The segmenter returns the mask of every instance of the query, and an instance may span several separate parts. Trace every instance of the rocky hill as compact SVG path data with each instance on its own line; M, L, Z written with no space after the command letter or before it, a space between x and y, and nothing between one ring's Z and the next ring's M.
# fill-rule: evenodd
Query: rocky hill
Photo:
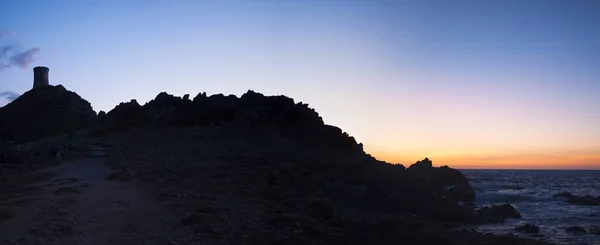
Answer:
M265 96L251 90L239 97L200 93L192 99L187 95L182 98L163 93L142 106L134 100L117 105L113 110L95 115L88 102L59 85L28 92L0 111L0 122L8 127L2 129L2 137L23 141L85 128L90 130L87 141L112 149L112 161L124 166L122 173L110 177L128 181L135 180L152 190L158 200L181 216L180 226L168 228L181 232L176 244L195 244L199 241L209 244L546 244L513 236L491 236L481 234L467 226L521 217L511 204L489 207L476 207L473 203L475 193L468 180L460 171L446 167L434 167L428 158L407 167L379 161L363 151L362 145L340 128L325 124L316 111L285 96Z
M355 139L335 126L325 125L322 119L314 109L309 108L307 104L295 103L293 99L283 96L265 96L253 91L249 91L238 98L232 95L226 96L219 94L208 96L204 93L200 93L191 101L187 95L182 98L173 96L163 92L159 94L156 98L141 106L135 100L117 105L114 109L105 114L101 112L101 120L104 130L111 131L127 130L138 127L150 127L181 126L185 127L207 125L219 125L229 123L243 127L270 126L275 127L286 135L296 140L308 141L321 147L332 148L343 148L356 150L362 152L362 145L357 143Z
M90 127L96 119L96 115L89 102L79 96L75 93L68 90L61 85L33 89L25 93L10 103L0 108L0 139L20 143L71 132L80 129Z
M408 168L379 161L364 152L360 143L337 127L324 124L319 114L306 105L284 96L266 96L249 90L242 97L199 94L191 100L187 95L182 98L163 93L143 106L134 100L119 105L107 113L101 113L102 126L93 132L99 142L119 149L136 177L158 188L161 199L188 214L181 223L192 230L201 229L214 235L214 241L228 241L235 244L331 244L477 244L539 244L514 237L485 236L471 231L460 232L454 228L464 225L503 221L507 218L520 218L519 214L511 204L491 207L476 207L470 203L475 199L475 193L468 180L460 171L445 167L434 167L429 159L419 161ZM189 240L200 239L201 234L195 233Z

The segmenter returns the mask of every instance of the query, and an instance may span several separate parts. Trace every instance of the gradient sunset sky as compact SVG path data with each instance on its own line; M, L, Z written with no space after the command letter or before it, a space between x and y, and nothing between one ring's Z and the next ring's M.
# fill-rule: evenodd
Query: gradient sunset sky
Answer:
M254 1L136 0L1 0L0 9L0 106L6 104L12 92L20 94L32 88L32 68L37 65L49 66L51 84L61 84L90 101L96 111L111 109L120 102L136 99L143 104L163 91L180 96L202 92L240 95L250 89L269 95L283 94L308 104L317 110L327 123L338 126L364 144L367 152L382 160L408 165L427 156L436 164L460 168L600 168L600 0L491 1L418 1L258 0Z

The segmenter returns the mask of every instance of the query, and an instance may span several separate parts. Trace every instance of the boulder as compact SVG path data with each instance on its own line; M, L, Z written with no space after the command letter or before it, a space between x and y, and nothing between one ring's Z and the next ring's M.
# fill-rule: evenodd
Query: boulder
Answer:
M475 200L475 192L473 188L469 183L468 179L459 171L445 166L437 168L432 166L432 162L427 158L423 159L425 160L419 161L412 165L406 170L408 173L421 179L433 188L438 189L446 197L454 201L471 202Z
M508 218L521 218L520 213L510 204L504 204L502 205L496 205L489 207L490 206L483 207L475 211L474 219L475 223L502 223Z
M554 195L552 196L555 197L566 198L569 204L578 205L596 206L600 205L600 196L598 197L594 197L590 195L582 196L578 196L568 192L562 192Z
M565 229L566 232L571 233L587 233L587 230L584 228L580 226L570 226Z
M539 227L535 225L529 224L524 224L522 225L517 225L519 226L515 227L515 230L521 232L531 234L539 233Z

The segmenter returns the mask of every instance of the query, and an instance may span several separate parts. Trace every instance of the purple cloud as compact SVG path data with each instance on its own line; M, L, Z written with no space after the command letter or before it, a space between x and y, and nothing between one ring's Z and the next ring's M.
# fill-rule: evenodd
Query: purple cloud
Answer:
M11 64L18 66L22 68L26 68L36 61L40 59L36 55L40 52L40 48L32 48L28 50L24 52L11 56L10 61Z
M22 68L27 68L33 63L41 58L37 55L41 52L39 48L32 48L25 51L21 52L17 45L8 45L4 46L0 46L0 71L8 69L14 66Z
M3 59L9 56L11 55L9 54L13 54L17 52L18 52L18 45L6 45L4 46L0 46L0 59Z
M20 95L14 92L10 91L0 92L0 98L4 98L9 101L11 102L19 97Z
M33 63L41 58L37 55L40 53L40 48L35 47L22 51L20 45L16 44L2 44L0 47L0 72L8 69L14 66L22 68L27 68ZM3 38L12 34L9 32L4 32L0 31L0 38Z

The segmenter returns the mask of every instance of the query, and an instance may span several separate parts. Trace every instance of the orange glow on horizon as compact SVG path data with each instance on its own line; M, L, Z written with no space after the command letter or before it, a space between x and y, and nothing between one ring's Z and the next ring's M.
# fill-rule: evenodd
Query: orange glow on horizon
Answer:
M579 152L567 154L546 154L538 153L520 154L516 153L503 155L490 153L486 154L440 154L424 155L412 153L411 154L387 152L379 151L371 149L366 149L367 152L377 159L391 163L400 163L407 167L418 161L427 157L432 160L434 166L442 166L447 165L453 168L462 169L591 169L596 169L600 170L600 151L594 152Z

